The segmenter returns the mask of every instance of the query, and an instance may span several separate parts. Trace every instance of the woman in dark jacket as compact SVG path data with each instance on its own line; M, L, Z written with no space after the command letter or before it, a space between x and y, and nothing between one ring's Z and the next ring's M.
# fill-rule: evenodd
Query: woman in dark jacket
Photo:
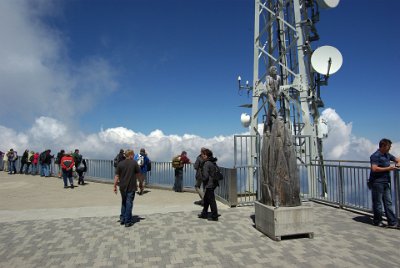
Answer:
M26 169L26 165L28 165L28 169L29 169L29 165L27 164L28 162L28 157L29 151L30 150L26 149L23 154L21 158L20 171L20 172L18 173L23 174L23 171ZM25 169L24 168L25 166Z
M204 162L202 172L203 178L203 182L205 186L204 205L202 213L198 215L199 218L203 218L214 221L218 221L219 216L215 196L214 190L218 186L218 180L212 177L215 172L216 168L215 164L217 160L213 155L212 151L208 149L205 149L202 155ZM211 217L208 217L207 212L208 214L208 206L211 210Z

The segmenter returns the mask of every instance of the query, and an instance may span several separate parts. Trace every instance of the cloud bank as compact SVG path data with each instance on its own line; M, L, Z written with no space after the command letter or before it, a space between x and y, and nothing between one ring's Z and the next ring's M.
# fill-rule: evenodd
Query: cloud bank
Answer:
M234 135L209 138L204 138L196 135L186 134L182 136L165 134L160 130L155 130L148 134L144 134L124 127L102 129L97 133L86 134L76 130L72 127L54 118L42 116L36 119L30 129L25 132L18 132L5 126L0 125L1 138L0 143L0 150L5 151L12 148L22 153L25 149L40 151L50 148L54 154L61 149L69 151L79 148L85 157L93 159L113 159L120 149L132 148L136 153L142 148L146 149L152 161L170 161L172 157L183 150L187 151L190 158L194 161L201 147L206 147L211 149L219 160L219 165L232 168L234 164ZM324 158L331 160L352 160L369 161L369 157L379 146L362 137L357 137L351 134L351 123L345 123L333 109L325 109L321 115L328 121L329 131L328 137L324 141ZM393 143L391 153L397 156L400 155L400 143Z

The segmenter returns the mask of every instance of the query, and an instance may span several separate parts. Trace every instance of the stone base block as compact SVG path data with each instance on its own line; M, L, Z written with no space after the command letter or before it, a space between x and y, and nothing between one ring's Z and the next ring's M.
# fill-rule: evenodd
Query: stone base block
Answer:
M280 241L282 236L305 235L313 239L313 232L312 228L313 224L313 210L311 206L305 206L305 205L294 207L281 207L277 208L265 205L257 201L255 203L255 223L257 229L275 241Z

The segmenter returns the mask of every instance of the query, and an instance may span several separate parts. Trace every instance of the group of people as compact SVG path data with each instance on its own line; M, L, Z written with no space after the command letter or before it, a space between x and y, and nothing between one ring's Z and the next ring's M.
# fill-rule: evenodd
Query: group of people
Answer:
M137 181L139 189L138 194L141 195L144 193L144 187L147 182L147 172L151 171L151 162L144 148L141 148L139 153L133 156L133 161L134 159L137 163L140 169L140 171L137 177ZM124 151L122 148L114 159L114 167L117 168L118 164L124 160L128 158L127 152L130 150L128 150Z
M121 150L114 160L115 169L115 173L113 189L116 195L118 186L121 196L121 203L120 224L129 227L133 225L132 216L133 204L139 181L139 194L143 193L143 182L146 177L145 175L148 170L148 163L151 163L143 147L139 154L135 155L133 150ZM212 175L216 167L217 158L214 157L212 151L206 148L201 148L200 154L197 158L194 166L196 171L196 182L195 187L201 199L196 203L203 206L203 210L197 217L214 221L218 221L219 216L214 192L215 188L219 186L218 181L213 178ZM179 192L183 192L183 172L185 165L191 163L186 151L183 151L177 158L178 163L173 166L175 170L175 181L173 190ZM211 210L211 216L207 215L209 206Z
M400 225L392 208L390 171L400 168L400 159L389 153L392 142L388 139L382 139L379 143L379 149L370 156L371 171L368 183L372 192L373 214L373 224L381 227L400 228ZM120 222L127 227L132 226L132 211L136 190L140 196L144 193L144 185L147 179L147 172L151 170L151 162L144 148L141 148L139 153L135 155L133 150L120 150L114 161L115 170L114 185L114 192L117 193L117 186L119 186L122 200L121 207ZM214 192L219 181L212 177L217 161L212 151L202 147L200 153L197 157L194 166L196 173L196 178L195 188L200 197L196 204L203 206L203 210L197 217L217 221L219 216ZM64 188L68 188L68 180L72 189L74 188L73 179L75 171L78 175L78 184L84 185L84 174L87 170L87 163L80 153L78 148L73 152L66 152L62 150L58 153L55 162L59 169L58 177L62 176L64 183ZM22 154L19 173L36 175L40 164L40 175L46 177L50 176L50 167L53 156L49 148L41 153L27 150ZM177 192L183 192L183 172L185 165L191 163L185 150L177 158L179 163L174 166L175 172L175 179L173 190ZM17 174L16 163L19 157L17 151L11 149L5 153L0 152L0 157L3 157L3 170L11 174ZM387 219L387 225L383 223L383 216L384 212ZM211 210L211 215L207 215L209 206ZM395 161L395 165L390 164Z
M62 149L58 153L56 157L55 162L59 169L58 177L63 179L65 189L68 188L68 181L70 184L70 188L74 190L74 172L76 172L78 179L78 185L85 185L84 178L84 174L87 170L87 163L80 153L79 149L77 149L73 152L66 152Z
M46 176L46 177L50 176L50 170L51 160L52 156L50 154L51 150L46 150L42 153L31 151L28 149L25 150L21 157L19 156L17 151L11 148L11 149L1 155L3 158L3 171L8 172L8 174L17 174L17 173L29 175L27 174L36 175L40 173L41 176ZM20 157L20 163L19 172L17 170L17 161Z
M29 175L27 174L35 175L39 174L43 177L47 177L51 176L52 170L52 160L55 156L51 154L51 149L47 149L41 153L32 151L26 149L21 157L18 154L16 150L11 149L5 153L0 153L3 158L3 171L8 172L8 174L15 174L19 173ZM64 152L66 151L61 149L54 161L58 168L58 177L64 179L64 188L68 188L68 180L70 184L70 188L74 189L73 178L76 172L78 179L78 184L84 185L84 174L87 170L87 165L86 161L79 152L78 148L73 152ZM17 167L16 163L19 158L20 157L20 163L19 172L17 172Z

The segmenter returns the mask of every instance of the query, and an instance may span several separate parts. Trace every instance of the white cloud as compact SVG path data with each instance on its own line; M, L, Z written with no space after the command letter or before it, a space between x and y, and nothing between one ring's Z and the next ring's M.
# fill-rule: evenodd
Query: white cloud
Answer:
M11 148L21 152L27 149L39 151L50 148L54 154L61 149L69 151L79 148L85 157L93 159L113 159L120 149L132 148L136 152L144 147L153 161L170 161L173 156L185 150L194 163L201 147L210 148L218 159L221 166L228 167L233 167L234 143L234 136L219 136L211 138L204 138L196 135L186 134L182 136L174 135L166 135L159 129L153 131L147 135L122 127L111 128L87 135L54 118L46 117L38 117L31 128L25 133L16 131L0 124L0 150L5 151ZM351 134L351 123L345 123L333 109L327 109L321 114L327 121L330 129L328 138L324 140L324 153L325 159L334 160L356 160L369 161L369 157L379 146L362 137L357 137ZM400 157L400 143L393 142L391 153Z
M40 21L47 16L60 15L61 9L60 4L54 4L50 1L37 0L27 1L20 0L16 1L6 0L0 2L0 34L1 38L0 47L0 57L2 61L0 68L0 98L2 102L2 109L0 109L0 122L6 122L13 128L18 129L30 124L34 119L44 115L69 123L73 122L76 117L75 111L83 112L92 108L99 98L105 97L118 87L114 77L116 73L107 61L102 58L90 55L78 63L71 62L66 51L65 42L68 38Z
M363 137L357 137L352 134L352 123L345 123L336 112L334 109L328 108L323 111L321 116L328 121L328 126L329 130L327 138L323 140L323 144L324 158L328 160L335 160L339 159L344 160L350 160L369 161L369 156L378 149L378 145ZM393 141L391 153L396 156L400 156L400 142Z
M131 130L123 127L111 128L103 130L97 133L86 135L53 118L45 117L41 117L36 119L32 127L25 133L19 133L14 130L4 126L0 126L2 137L0 141L0 150L5 151L11 148L21 152L27 149L38 151L49 149L54 153L62 149L69 151L79 148L81 152L85 157L93 159L113 159L120 149L132 148L137 153L141 148L145 148L148 153L150 158L154 161L170 161L173 156L185 150L193 162L199 153L200 147L207 147L211 149L215 152L215 156L219 158L219 165L229 166L233 166L233 136L221 137L223 136L206 139L195 135L187 134L182 136L172 135L166 135L160 130L155 130L148 135Z

